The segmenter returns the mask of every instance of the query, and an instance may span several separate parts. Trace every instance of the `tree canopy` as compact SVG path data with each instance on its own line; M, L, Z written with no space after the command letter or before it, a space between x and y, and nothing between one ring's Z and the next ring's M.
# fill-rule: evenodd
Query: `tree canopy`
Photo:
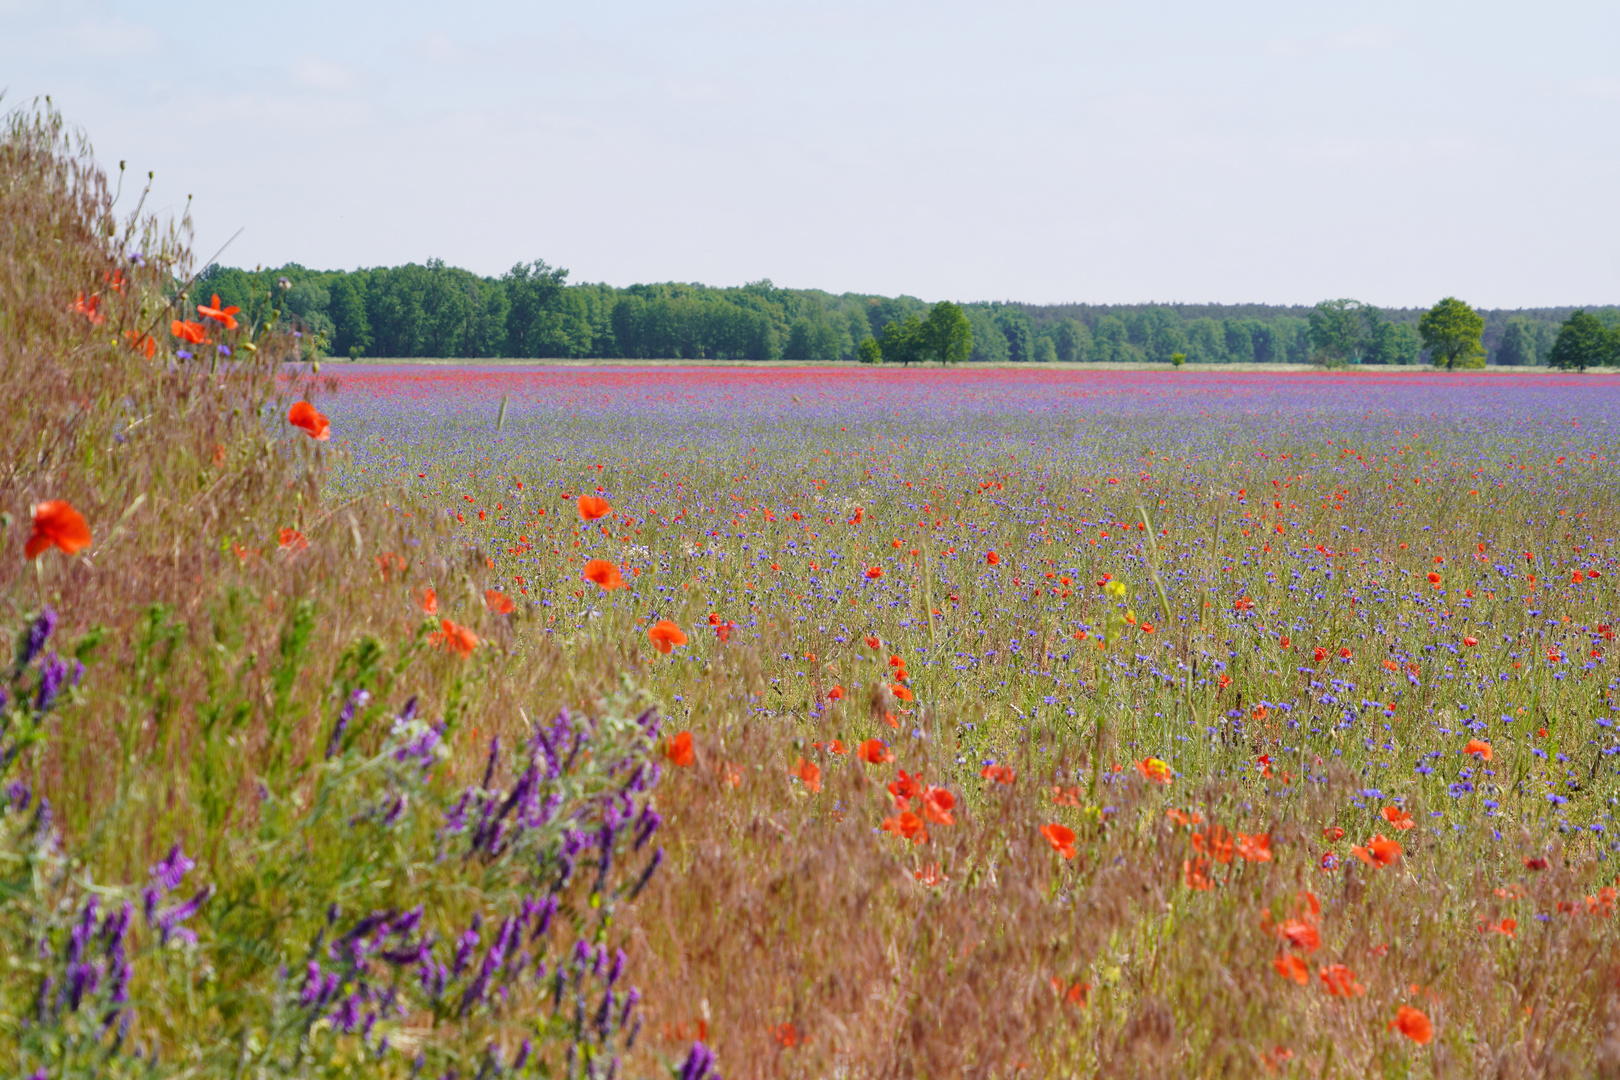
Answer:
M311 270L297 264L257 272L210 265L192 291L245 308L276 295L282 319L337 356L395 357L624 358L857 360L867 340L866 358L892 363L1168 362L1179 353L1189 365L1241 363L1419 363L1433 347L1419 334L1420 310L1380 308L1350 299L1327 300L1313 307L1248 304L1032 305L1006 301L930 304L917 298L779 288L767 279L727 288L672 282L623 286L572 282L568 271L539 259L518 263L500 276L484 277L434 259L422 263L354 270ZM1478 312L1484 319L1482 346L1493 364L1544 364L1571 308ZM1620 308L1587 311L1607 329L1620 325ZM937 335L951 310L949 350L940 352ZM1600 352L1587 363L1620 363L1614 351ZM278 277L289 280L285 292L275 289Z
M1550 365L1558 368L1579 370L1615 362L1616 353L1620 346L1620 332L1609 330L1598 317L1582 309L1571 314L1560 328L1548 358Z
M1486 353L1481 340L1486 320L1468 305L1455 297L1446 297L1419 319L1418 331L1436 366L1451 369L1485 367Z

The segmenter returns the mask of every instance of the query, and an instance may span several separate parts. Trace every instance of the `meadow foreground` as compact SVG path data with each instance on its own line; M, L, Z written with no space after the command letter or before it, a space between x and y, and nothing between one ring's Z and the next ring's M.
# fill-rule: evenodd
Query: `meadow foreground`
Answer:
M242 305L191 292L185 225L114 214L106 180L50 113L11 114L0 143L0 441L0 597L17 645L0 690L0 1056L8 1075L35 1077L551 1077L1575 1076L1620 1074L1620 969L1615 904L1617 475L1613 452L1620 383L1609 377L1359 377L955 370L316 370L272 286Z
M524 373L344 371L326 405L351 455L331 481L338 497L378 496L468 556L452 577L423 572L446 616L500 627L489 665L520 664L536 648L571 670L587 655L652 693L692 743L666 744L669 874L633 919L663 1038L703 1031L747 1072L1090 1075L1095 1070L1243 1074L1267 1064L1313 1074L1547 1072L1594 1058L1614 982L1612 858L1615 576L1614 380L1220 376L1200 373L542 370ZM662 656L648 629L668 621L683 641Z

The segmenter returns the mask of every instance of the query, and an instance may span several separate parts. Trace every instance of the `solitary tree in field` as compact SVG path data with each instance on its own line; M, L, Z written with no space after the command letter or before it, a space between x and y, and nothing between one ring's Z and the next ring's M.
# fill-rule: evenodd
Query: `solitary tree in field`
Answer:
M861 340L856 350L857 360L863 364L880 364L883 359L881 346L876 338L868 337Z
M1454 297L1447 297L1439 302L1419 319L1418 331L1434 365L1448 369L1484 368L1485 352L1482 342L1484 319L1466 303Z
M1582 370L1608 362L1614 349L1615 342L1598 317L1583 310L1577 310L1562 324L1548 358L1549 364L1556 368Z
M941 301L934 306L922 326L923 353L927 358L939 361L942 366L966 360L972 351L973 335L970 322L959 306L949 301Z

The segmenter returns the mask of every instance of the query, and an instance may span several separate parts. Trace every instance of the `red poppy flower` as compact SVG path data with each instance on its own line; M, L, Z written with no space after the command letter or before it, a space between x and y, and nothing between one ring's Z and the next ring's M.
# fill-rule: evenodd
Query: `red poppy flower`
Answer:
M499 614L509 614L515 610L516 604L508 597L493 588L485 592L486 605Z
M1331 825L1323 828L1323 834L1324 840L1331 842L1335 842L1342 839L1345 834L1345 829L1336 825Z
M33 505L32 510L32 530L25 546L25 557L31 560L53 545L71 556L91 544L92 534L84 518L66 500L49 500Z
M1376 867L1385 867L1397 862L1404 850L1399 843L1380 834L1376 834L1366 846L1352 846L1351 853L1369 866Z
M1462 643L1467 647L1472 647L1478 644L1477 638L1470 636L1465 636Z
M1076 838L1074 831L1063 825L1056 823L1051 823L1041 827L1039 831L1047 840L1052 847L1066 860L1074 858L1076 853L1074 845Z
M924 815L928 821L942 825L952 825L956 822L950 811L954 808L955 798L949 790L939 787L929 787L922 794L921 799Z
M1272 853L1270 849L1271 839L1269 834L1259 834L1249 835L1238 833L1235 847L1238 855L1246 861L1253 862L1269 862L1272 858Z
M106 317L98 311L100 295L93 295L87 300L81 291L76 298L70 309L86 317L92 325L101 325Z
M426 588L423 593L420 603L422 608L427 615L432 616L438 614L438 607L435 589L430 588Z
M1285 650L1290 648L1290 639L1288 635L1281 635L1279 639L1279 647Z
M811 744L817 749L823 749L830 753L837 755L841 755L847 752L847 746L840 740L835 738L824 743L818 742Z
M430 635L430 642L465 657L471 654L479 643L479 638L469 629L454 623L447 619L442 619L440 630Z
M172 320L171 325L171 334L190 344L200 344L206 341L206 328L201 323L179 320Z
M307 539L296 530L289 527L280 530L278 539L281 548L294 552L298 552L307 549L308 545Z
M1285 978L1291 979L1301 985L1307 985L1309 978L1309 971L1307 963L1300 957L1288 954L1284 954L1274 958L1273 965L1278 974Z
M910 702L915 700L914 695L911 690L902 685L896 684L891 687L891 691L896 698L901 701Z
M1171 779L1171 770L1169 764L1157 758L1149 757L1136 762L1135 766L1140 774L1149 781L1161 784L1168 784Z
M1187 887L1197 891L1207 891L1213 888L1213 883L1209 876L1210 865L1208 859L1197 858L1183 861L1184 882Z
M606 591L621 588L624 584L618 568L611 561L600 559L591 559L584 565L583 572L585 577Z
M1016 774L1009 766L992 763L985 766L980 772L981 778L1004 784L1012 784L1015 780Z
M987 553L986 558L987 564L993 566L998 565L1000 561L1000 556L994 551L992 550Z
M896 780L887 785L887 789L895 800L897 809L903 809L908 799L920 795L923 789L921 773L909 775L902 768Z
M290 408L288 415L289 423L304 430L309 436L318 441L328 441L330 421L307 401L299 401Z
M883 819L882 830L912 841L920 844L927 839L926 829L922 818L907 809L894 817Z
M1321 647L1316 647L1313 652L1313 658L1314 662L1319 663L1323 662L1327 657L1327 651Z
M1415 823L1410 814L1407 810L1393 806L1388 806L1381 809L1382 816L1396 829L1402 831L1408 830L1414 827Z
M1365 994L1365 987L1356 980L1354 972L1343 964L1331 964L1319 971L1319 977L1330 995L1349 997L1361 996Z
M799 763L788 770L804 782L804 786L816 793L821 791L821 767L813 761L807 761L803 758L799 758Z
M241 310L238 306L221 307L219 298L217 294L213 294L209 305L198 305L197 310L200 316L222 323L226 329L236 329L238 324L233 316Z
M1422 1011L1402 1004L1397 1011L1396 1018L1388 1023L1386 1030L1396 1030L1420 1045L1427 1045L1433 1039L1433 1026L1431 1021Z
M1342 646L1339 651L1339 655L1341 659L1347 660L1352 657L1352 650L1347 646Z
M876 651L880 649L881 641L878 637L869 635L865 638L865 642L868 648Z
M148 359L152 359L155 354L157 344L155 340L150 334L140 335L131 330L125 332L125 336L133 349Z
M670 738L664 752L666 758L674 765L680 767L689 767L695 763L695 754L692 735L690 731L682 731Z
M1192 842L1195 849L1213 858L1222 864L1230 863L1234 850L1234 844L1231 836L1223 825L1213 824L1204 833L1195 833L1192 837Z
M1470 739L1464 749L1464 754L1477 755L1484 761L1488 762L1492 760L1493 754L1490 743L1477 739Z
M1064 1003L1084 1007L1088 1006L1088 997L1091 986L1089 982L1078 982L1066 987L1064 981L1056 977L1052 977L1050 982L1054 990Z
M1293 948L1307 954L1313 953L1320 948L1320 937L1318 929L1313 922L1302 919L1293 919L1281 923L1277 928L1277 934Z
M611 509L607 501L603 498L593 495L586 495L579 498L577 506L580 517L586 521L591 521L607 515Z
M828 700L842 700L845 696L845 692L840 685L834 685L827 693Z
M894 755L880 739L872 738L861 743L857 751L857 757L864 762L875 765L889 763L895 760Z
M882 578L884 572L880 567L872 566L865 571L865 576L871 580L876 580Z
M687 642L687 638L677 625L668 620L661 620L648 630L649 639L660 652L666 655L670 653L674 647L684 646Z

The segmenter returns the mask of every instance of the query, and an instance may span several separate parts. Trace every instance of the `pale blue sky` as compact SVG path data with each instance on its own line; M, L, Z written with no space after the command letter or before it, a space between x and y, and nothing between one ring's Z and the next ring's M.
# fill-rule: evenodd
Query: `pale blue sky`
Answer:
M765 2L155 3L0 0L0 83L9 106L46 92L89 133L103 162L156 170L155 206L173 212L192 194L199 257L244 229L222 261L348 268L438 258L491 275L536 256L571 269L573 280L742 282L767 276L782 285L970 300L1304 302L1346 295L1389 306L1428 305L1447 293L1493 308L1620 300L1620 7L1612 3L1286 2Z

